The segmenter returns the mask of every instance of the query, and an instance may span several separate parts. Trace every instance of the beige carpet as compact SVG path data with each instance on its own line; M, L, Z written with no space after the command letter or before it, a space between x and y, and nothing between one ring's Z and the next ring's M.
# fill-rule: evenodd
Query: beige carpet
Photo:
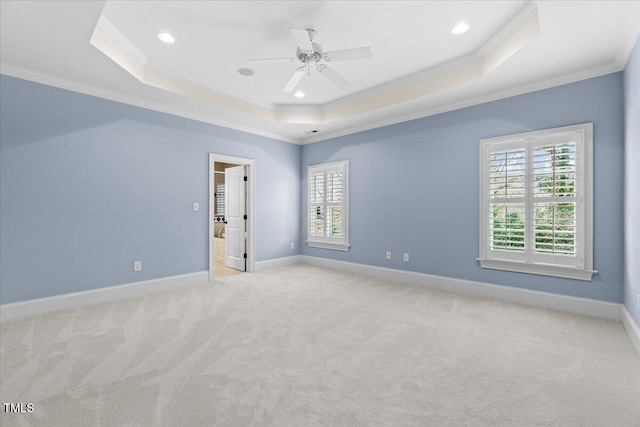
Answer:
M440 426L481 425L518 426L640 426L640 360L619 323L451 294L307 266L299 265L259 273L230 276L211 284L2 324L1 333L1 402L34 403L33 414L0 414L1 426L127 426L150 425L181 426Z

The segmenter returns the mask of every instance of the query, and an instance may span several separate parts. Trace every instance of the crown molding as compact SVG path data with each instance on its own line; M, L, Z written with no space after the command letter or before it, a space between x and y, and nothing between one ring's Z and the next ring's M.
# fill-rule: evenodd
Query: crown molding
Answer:
M378 110L455 87L468 82L479 80L538 36L540 32L536 3L530 2L504 27L488 40L478 51L466 56L395 81L324 105L298 106L295 110L288 105L282 106L253 97L164 63L147 58L108 18L101 16L90 40L91 44L143 83L196 99L260 119L282 124L319 124L333 122Z
M477 52L404 78L325 105L277 105L257 99L241 99L234 89L222 88L200 77L148 58L136 46L129 42L108 18L101 17L92 37L92 42L107 43L115 50L112 59L140 81L156 87L209 103L213 108L228 108L254 119L260 119L276 123L313 125L352 119L354 115L389 111L392 115L394 105L452 87L464 82L477 80L497 66L539 33L537 6L533 1L526 5L505 27L489 39ZM111 100L246 132L290 143L304 145L438 114L620 71L628 58L640 30L640 21L633 18L640 15L640 2L631 17L629 27L635 28L625 45L620 49L615 63L531 84L431 108L421 109L415 107L413 112L359 125L350 125L347 129L295 138L260 130L254 121L229 121L217 119L205 107L196 112L174 107L167 103L151 102L143 98L108 90L4 63L0 64L0 73ZM217 95L222 102L211 102L212 94ZM170 90L166 86L180 86L180 91ZM508 51L506 57L500 49Z
M537 17L537 6L535 2L531 2L526 5L508 24L495 34L488 40L477 51L465 56L453 60L407 76L393 81L326 104L323 107L324 111L329 111L343 107L356 101L360 101L386 92L390 92L405 86L428 80L440 75L464 68L472 65L480 61L503 43L507 41L509 37L532 18Z
M625 68L627 62L636 44L640 38L640 2L636 2L633 12L630 14L628 24L625 33L627 36L621 45L616 56L616 63L621 70Z
M276 105L265 100L246 94L223 85L218 84L210 80L185 71L165 63L149 58L123 34L113 22L103 15L101 15L96 26L99 27L118 44L129 53L134 60L138 62L141 67L146 70L151 70L210 89L247 101L268 109L274 109ZM97 48L105 53L102 48L94 44ZM144 77L140 79L144 84Z
M214 82L205 78L174 67L170 65L153 59L149 59L146 64L146 69L151 70L182 80L238 98L270 110L275 110L277 106L273 103L267 101L241 92L231 88Z
M208 115L188 112L162 104L153 103L142 99L61 78L5 63L0 63L0 73L10 76L72 91L161 112L220 126L298 145L306 145L381 127L387 126L482 104L507 98L576 82L621 71L620 67L614 63L523 86L502 91L437 107L422 110L412 113L377 121L322 135L315 134L311 138L297 139L263 131L250 127L215 119ZM289 106L289 112L295 112L295 107Z
M504 42L514 33L524 25L532 18L537 18L538 13L536 1L531 1L512 19L497 33L492 37L479 49L477 53L479 57L485 56L497 48Z
M418 111L413 113L398 116L339 131L303 139L301 144L305 145L336 138L364 131L396 124L469 107L538 91L605 75L621 71L620 67L616 63L606 65L535 83L521 86L494 93L460 101L445 105Z
M379 93L341 107L325 112L325 121L331 121L365 113L423 97L467 83L478 81L520 50L540 34L540 30L537 12L527 17L526 21L515 30L510 32L507 36L490 51L486 51L484 56L472 56L468 59L461 60L467 65L454 68L447 72L440 72L428 78L421 80L384 92Z
M143 66L147 64L149 58L140 50L124 36L111 20L110 20L103 15L101 15L97 23L108 35L131 55L138 62Z
M142 108L156 111L240 131L298 145L302 144L300 140L242 125L218 119L209 114L201 113L195 113L172 107L167 104L160 104L114 91L104 89L94 86L36 71L2 62L0 66L0 73L5 75L54 87L101 98Z

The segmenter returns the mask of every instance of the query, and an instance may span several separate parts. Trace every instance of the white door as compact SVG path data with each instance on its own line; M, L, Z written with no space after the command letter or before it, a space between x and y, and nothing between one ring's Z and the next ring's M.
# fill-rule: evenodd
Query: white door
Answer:
M225 211L226 228L225 237L225 266L239 270L245 271L245 216L246 212L245 195L245 166L239 166L225 169L226 202Z

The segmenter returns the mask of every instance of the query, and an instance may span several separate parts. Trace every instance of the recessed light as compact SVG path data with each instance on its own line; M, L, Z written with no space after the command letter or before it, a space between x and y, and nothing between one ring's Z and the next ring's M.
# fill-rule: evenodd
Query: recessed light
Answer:
M455 34L461 34L465 32L469 29L469 25L468 24L464 22L460 22L452 29L452 33Z
M174 37L171 34L167 33L160 33L159 35L158 33L158 38L162 41L169 44L174 43L175 41Z
M252 76L254 75L254 71L252 69L246 68L240 68L239 70L238 68L238 73L242 75L247 77Z
M300 91L296 91L298 92L295 92L294 96L298 98L301 98L305 96L304 92Z

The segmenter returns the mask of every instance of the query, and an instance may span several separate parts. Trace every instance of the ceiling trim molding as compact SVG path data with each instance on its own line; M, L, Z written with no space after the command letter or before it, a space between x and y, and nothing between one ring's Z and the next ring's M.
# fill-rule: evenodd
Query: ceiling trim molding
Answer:
M136 57L120 44L118 40L113 39L106 29L100 25L96 25L90 40L91 44L113 61L119 65L142 83L193 99L205 102L211 105L249 115L259 119L275 121L275 114L273 110L242 99L171 76L147 67L137 61Z
M502 31L489 41L490 48L484 49L484 55L474 54L462 59L460 63L466 63L466 65L456 67L447 72L439 72L429 77L404 85L392 90L374 95L329 111L325 111L325 121L335 120L380 109L452 88L462 84L479 80L516 53L540 34L540 30L537 9L534 8L532 14L528 8L524 22L519 19L515 30L507 25L507 31L503 36ZM496 37L499 41L493 41Z
M171 107L167 105L148 101L144 99L109 90L48 74L1 62L0 67L0 74L79 93L142 108L219 126L293 144L300 145L300 140L242 125L214 118L210 114L189 112L179 108Z
M288 106L284 108L278 108L276 111L276 120L278 123L291 124L302 124L306 125L313 124L321 124L326 122L325 117L325 112L321 107L310 105L306 106L302 105L297 107L293 106Z
M477 51L477 56L482 57L490 53L497 48L503 43L515 32L528 22L532 18L537 17L538 13L536 1L531 1L512 19L497 33L493 36Z
M296 104L312 100L310 96L293 102L293 98L285 100L283 104L267 103L268 96L256 91L252 100L241 99L238 93L215 91L214 74L193 68L180 74L170 69L186 66L167 57L165 65L144 55L154 56L156 43L145 37L155 36L155 31L140 33L151 44L140 50L126 39L115 26L126 27L108 11L104 1L77 9L71 3L52 8L38 2L1 8L12 25L3 27L3 47L0 72L6 75L181 117L294 144L308 144L469 107L624 70L633 49L640 41L640 1L613 3L584 9L585 17L592 28L601 28L608 44L596 44L597 52L588 45L579 45L575 58L587 58L572 63L572 57L555 48L547 58L544 48L553 46L555 36L566 47L581 40L576 36L589 29L574 20L570 21L576 25L572 44L564 43L570 35L562 31L560 19L573 16L572 8L552 8L550 3L526 1L513 8L499 21L505 23L482 27L482 39L477 33L472 45L459 52L467 55L412 74L405 74L400 81L389 82L385 86L401 95L411 96L410 84L425 92L425 96L377 104L371 93L383 86L371 87L325 104ZM481 80L453 87L465 77L452 75L466 68L468 78L477 78L484 68L477 64L481 52L488 55L499 49L499 42L516 36L539 13L539 27L545 34ZM86 41L99 26L102 37L114 47L118 60L108 60ZM54 21L64 24L62 30L44 38L21 38L22 31L44 31ZM233 79L226 83L231 92L245 90L241 80ZM424 77L441 92L433 93L418 84ZM537 70L535 61L546 61L543 69ZM180 91L167 90L167 85L178 85ZM352 105L355 100L366 109L358 110ZM70 62L67 67L60 67L60 58ZM145 79L152 82L151 87L139 85ZM250 134L235 139L251 140ZM346 108L342 111L332 111L332 108ZM38 56L26 54L40 51ZM51 14L52 19L41 19ZM95 25L103 18L102 25Z
M173 115L253 134L297 145L306 145L377 128L391 125L439 114L542 90L622 71L618 64L614 63L523 86L438 107L399 116L385 120L381 120L339 131L303 139L292 138L221 120L217 120L207 115L194 113L137 98L89 85L20 67L5 63L0 63L0 73L10 76L30 81L130 105Z
M90 40L91 44L142 82L146 84L275 123L292 124L323 124L378 110L455 87L462 84L478 80L493 70L540 34L540 29L536 3L531 1L509 23L490 38L478 51L466 56L355 95L322 106L318 105L299 106L294 110L291 105L281 106L251 97L163 63L146 58L134 44L106 18L100 17Z
M110 37L130 54L143 70L151 70L210 89L247 101L268 109L274 109L276 105L265 100L255 97L246 94L223 85L218 84L200 76L184 71L165 63L149 58L122 33L113 22L103 15L101 15L96 25L106 32ZM97 41L98 34L94 31L91 43L103 53L115 61L108 52L103 51L103 47L109 48L108 41L104 40ZM143 78L136 77L144 83ZM93 38L96 37L95 44Z
M146 64L146 69L154 71L210 89L232 96L257 105L270 110L276 109L277 105L262 99L246 94L223 85L215 83L205 78L177 68L165 63L151 59L149 59Z
M628 35L620 46L620 47L616 56L616 64L622 69L624 69L633 49L640 38L640 2L637 2L632 13L630 15L626 31L624 33Z
M405 122L452 111L483 104L533 92L573 83L621 71L621 68L615 63L594 68L543 81L506 90L437 107L378 121L336 132L320 135L315 135L312 137L303 139L301 144L306 145L356 133Z
M175 68L167 66L157 61L149 59L132 43L107 19L100 16L89 43L144 84L203 101L215 105L260 118L275 121L275 113L271 104L256 101L245 96L241 96L230 89L223 91L219 90L219 86L207 81L207 85L202 84L205 79L199 78L189 73L183 72L178 76L175 75Z
M143 66L147 64L148 60L148 57L126 38L112 22L102 14L98 21L97 26L99 26L115 41L131 55L139 63Z
M323 107L325 111L336 109L352 103L358 101L403 87L408 85L427 80L439 75L469 66L479 61L486 56L503 43L516 31L531 19L532 17L537 16L537 6L535 2L531 2L526 5L508 24L495 34L481 47L477 51L470 54L436 66L407 76L393 81L326 104Z

